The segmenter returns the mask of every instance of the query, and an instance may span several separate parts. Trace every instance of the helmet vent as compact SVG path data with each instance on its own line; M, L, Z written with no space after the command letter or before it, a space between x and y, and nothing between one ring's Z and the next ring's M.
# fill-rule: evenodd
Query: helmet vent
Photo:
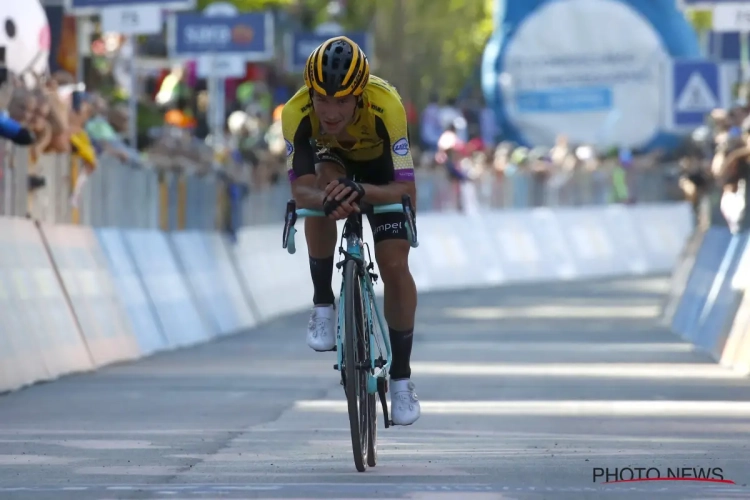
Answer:
M313 88L319 93L331 96L337 94L341 96L350 95L360 95L363 91L369 75L369 66L367 60L355 43L344 37L337 37L323 43L313 53L308 61L305 73L307 88ZM357 61L356 67L352 66Z

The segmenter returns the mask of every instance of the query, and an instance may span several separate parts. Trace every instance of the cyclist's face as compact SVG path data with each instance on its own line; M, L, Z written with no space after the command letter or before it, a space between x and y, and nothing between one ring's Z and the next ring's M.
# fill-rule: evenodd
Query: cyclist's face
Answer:
M352 95L336 98L313 93L312 101L314 110L321 123L321 126L325 133L333 135L339 134L344 131L353 118L358 98Z

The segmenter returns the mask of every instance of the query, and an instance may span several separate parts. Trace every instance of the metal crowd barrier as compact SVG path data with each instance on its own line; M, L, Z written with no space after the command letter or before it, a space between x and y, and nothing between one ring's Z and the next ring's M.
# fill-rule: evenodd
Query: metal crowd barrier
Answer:
M17 148L5 141L0 141L0 148L0 201L0 215L25 217L28 212L28 202L27 197L28 175L27 167L28 161L28 153L25 149Z
M47 155L32 163L27 149L12 147L4 143L0 145L0 215L29 216L42 222L83 224L98 227L155 228L166 230L194 229L235 231L240 227L278 222L291 192L285 180L274 185L244 189L213 173L198 175L175 170L161 170L142 165L129 165L106 155L99 158L98 167L89 175L77 158L64 155ZM417 170L417 206L421 212L596 205L626 202L644 203L681 199L674 173L675 165L658 165L649 169L635 171L606 169L566 172L532 172L520 170L502 173L490 169L468 181L453 181L445 170ZM42 176L46 183L41 189L28 190L28 174Z
M511 174L499 174L493 171L486 171L472 181L458 182L450 179L446 172L435 170L416 170L417 204L420 213L429 212L473 209L517 209L539 207L585 206L624 202L642 203L677 200L683 199L674 176L676 165L664 164L642 171L623 171L624 193L619 189L611 172L604 169L586 172L536 174L530 172L518 171ZM289 183L282 181L278 184L251 190L242 203L242 225L254 225L279 222L283 208L290 195Z
M174 230L188 229L203 230L224 229L228 226L226 205L227 191L226 181L218 175L210 173L201 176L172 170L162 170L144 165L126 164L113 157L104 155L98 158L97 168L90 173L77 157L63 154L45 155L32 162L27 148L19 148L2 141L0 145L0 216L30 217L44 223L56 223L81 224L96 227L111 227ZM44 178L44 186L29 190L29 174Z

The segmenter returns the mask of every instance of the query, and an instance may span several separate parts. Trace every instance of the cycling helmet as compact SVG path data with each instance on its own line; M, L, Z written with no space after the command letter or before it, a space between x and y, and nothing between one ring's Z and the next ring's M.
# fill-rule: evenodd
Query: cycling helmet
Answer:
M356 43L344 36L339 36L326 41L314 50L307 60L304 73L306 87L320 94L333 97L357 96L361 95L369 79L369 63L364 53Z

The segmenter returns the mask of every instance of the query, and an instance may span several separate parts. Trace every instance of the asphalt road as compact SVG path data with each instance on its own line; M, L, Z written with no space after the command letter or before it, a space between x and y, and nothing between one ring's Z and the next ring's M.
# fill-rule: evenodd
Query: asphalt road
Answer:
M434 499L731 498L750 498L750 381L721 368L657 324L667 280L654 278L587 283L525 286L422 296L412 366L424 416L413 427L381 429L379 466L359 474L353 467L343 391L333 370L333 355L309 352L304 339L306 314L285 318L248 333L194 349L163 354L135 363L110 367L97 373L72 376L0 397L0 499L114 499L365 498ZM623 469L652 468L648 477L667 476L668 469L719 468L718 475L737 484L684 481L662 481L603 484L606 478L595 478L595 469Z

